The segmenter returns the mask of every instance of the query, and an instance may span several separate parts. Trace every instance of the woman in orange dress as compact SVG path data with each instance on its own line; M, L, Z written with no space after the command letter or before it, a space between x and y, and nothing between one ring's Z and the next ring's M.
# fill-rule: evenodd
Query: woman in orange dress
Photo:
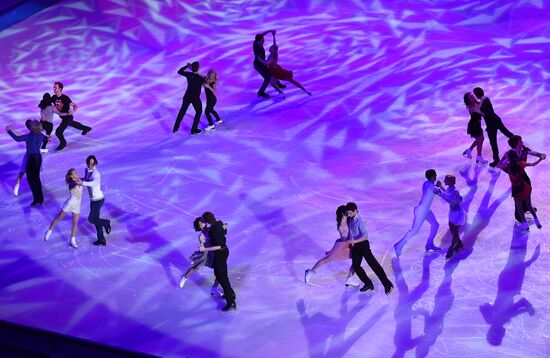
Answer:
M308 283L313 275L320 267L334 260L346 260L351 258L351 254L350 245L347 239L348 235L347 215L346 206L342 205L337 208L336 214L337 228L340 235L340 238L336 240L331 250L327 252L325 257L317 261L313 267L305 271L305 282ZM350 267L346 281L346 286L357 286L351 280L354 274L354 269L350 265Z

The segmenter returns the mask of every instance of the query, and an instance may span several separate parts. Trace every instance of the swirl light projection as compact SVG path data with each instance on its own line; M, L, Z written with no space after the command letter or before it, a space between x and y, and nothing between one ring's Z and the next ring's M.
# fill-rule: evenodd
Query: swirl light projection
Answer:
M0 108L4 122L22 130L25 118L38 116L37 101L57 80L65 83L65 93L80 105L76 119L95 128L85 137L68 128L66 150L45 154L42 176L47 204L40 209L30 209L31 194L24 179L19 198L11 193L24 147L4 134L0 137L0 228L2 244L0 318L162 356L223 357L265 357L498 356L550 356L548 231L550 214L548 160L528 170L534 183L533 201L545 226L525 236L515 232L508 176L476 166L459 154L472 142L465 132L469 114L462 103L463 93L477 85L483 87L508 127L534 149L549 153L550 2L544 0L449 2L419 1L122 1L106 1L65 1L0 32ZM445 263L442 256L426 257L422 252L428 225L409 243L401 260L393 260L392 244L409 229L425 171L432 166L441 175L455 173L469 213L462 237L467 247L456 260ZM349 262L335 262L320 269L310 286L303 285L303 272L328 250L336 237L333 214L337 206L353 199L368 225L371 247L397 287L388 299L375 279L376 293L363 295L342 285ZM85 219L89 206L85 195L76 251L68 246L70 221L63 221L46 244L41 237L67 195L62 176L70 166L83 170L85 157L93 152L99 159L106 199L104 215L113 219L113 231L105 248L91 246L95 232ZM176 288L179 277L188 266L186 259L197 244L191 221L207 209L229 223L230 276L238 296L238 312L220 314L222 302L208 295L213 274L206 269L194 275L183 290ZM170 133L187 82L175 72L187 62L199 60L203 70L217 68L221 80L217 108L225 123L213 133L192 137L187 134L194 110L189 110L180 133ZM295 78L313 92L311 98L289 85L286 100L274 95L266 101L255 97L262 78L252 69L252 39L256 32L276 28L282 67L294 70ZM436 242L448 247L447 204L436 200L432 208L441 224ZM508 148L504 137L499 134L501 152ZM488 140L483 155L490 157Z

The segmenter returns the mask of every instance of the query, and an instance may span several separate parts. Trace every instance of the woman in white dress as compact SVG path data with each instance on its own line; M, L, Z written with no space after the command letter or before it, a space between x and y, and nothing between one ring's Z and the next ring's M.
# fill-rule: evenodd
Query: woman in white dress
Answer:
M452 235L452 242L446 254L446 259L449 259L454 253L459 251L463 248L463 244L459 236L459 232L460 226L464 225L466 221L466 216L465 211L461 204L462 202L462 198L455 186L456 182L456 177L450 174L445 176L444 182L448 189L441 188L441 183L439 180L436 185L439 188L434 191L438 195L444 200L449 203L450 208L449 211L449 229Z
M47 241L52 233L54 228L67 213L72 213L72 226L71 231L70 246L74 248L78 247L76 243L76 236L77 226L80 215L82 192L83 188L82 185L82 181L79 177L75 169L71 167L64 178L68 186L70 192L70 196L64 203L60 212L52 222L43 239Z

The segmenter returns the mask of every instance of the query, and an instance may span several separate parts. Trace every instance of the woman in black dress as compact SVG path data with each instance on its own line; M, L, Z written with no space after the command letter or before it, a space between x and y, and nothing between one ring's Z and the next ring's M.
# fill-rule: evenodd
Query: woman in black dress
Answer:
M222 120L214 108L217 102L216 92L219 82L217 74L214 69L210 69L207 74L204 85L207 103L206 102L205 114L208 120L209 126L205 128L208 131L215 129L214 123L212 119L212 114L216 119L216 124L223 124Z
M468 158L472 158L471 152L477 147L477 155L476 162L480 164L485 164L489 162L482 157L482 148L484 139L483 130L481 126L482 114L480 110L480 104L476 97L470 92L466 92L464 96L464 102L470 114L470 120L467 128L467 132L474 140L471 146L463 152L463 155Z

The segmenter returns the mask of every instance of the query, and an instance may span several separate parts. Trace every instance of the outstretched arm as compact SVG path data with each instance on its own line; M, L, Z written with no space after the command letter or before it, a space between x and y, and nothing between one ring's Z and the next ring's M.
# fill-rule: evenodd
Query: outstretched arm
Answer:
M546 157L547 156L543 153L540 153L529 149L527 153L527 154L532 156L536 156L544 160Z
M19 135L19 133L14 133L9 125L5 125L7 126L5 128L7 132L15 141L20 142L22 142L26 140L27 135Z

